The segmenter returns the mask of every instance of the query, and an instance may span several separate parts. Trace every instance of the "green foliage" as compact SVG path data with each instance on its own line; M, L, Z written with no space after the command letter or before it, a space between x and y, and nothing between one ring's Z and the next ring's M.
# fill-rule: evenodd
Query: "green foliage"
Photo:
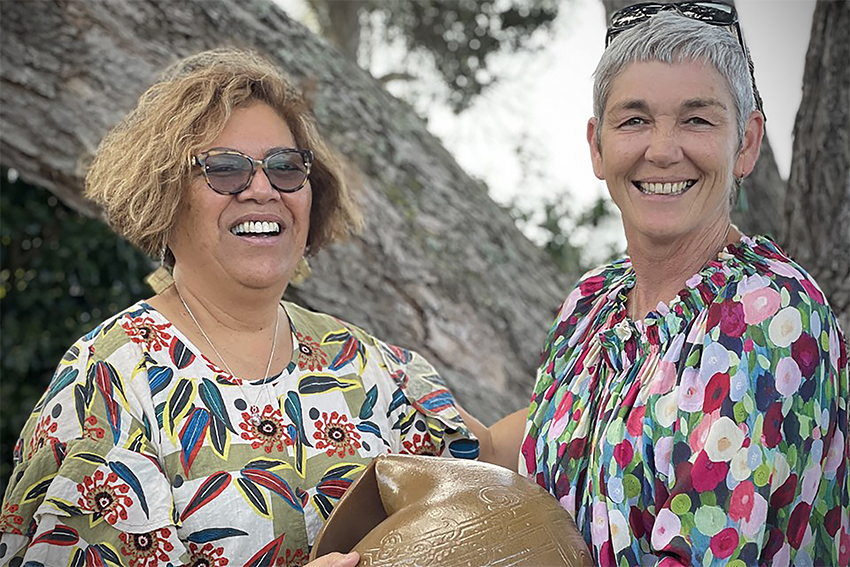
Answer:
M589 261L586 256L594 244L590 243L583 245L576 243L576 229L595 229L613 217L613 213L610 202L600 196L591 206L584 210L574 213L575 204L562 198L554 198L542 204L543 218L535 220L535 213L521 210L516 204L511 207L511 213L519 225L527 227L532 226L541 234L542 248L548 253L556 267L564 273L581 274L591 268L601 260L607 261L622 255L622 251L613 248L605 251L600 257L599 250L594 250L594 258Z
M143 279L151 270L152 262L98 220L83 217L63 204L47 190L9 179L7 168L0 168L0 480L0 487L5 487L11 468L13 446L29 412L45 389L62 355L73 342L109 316L150 293Z
M561 5L560 0L427 0L405 1L367 0L345 0L308 0L322 27L323 35L339 42L342 38L359 37L361 43L403 44L408 54L422 55L433 63L447 89L447 103L456 113L466 109L474 98L498 79L490 65L492 55L533 50L543 46ZM392 75L407 76L411 73L409 56L405 61L405 67ZM361 23L367 24L362 30ZM344 50L350 47L341 45Z
M548 31L558 12L559 4L558 0L513 0L509 1L485 0L432 0L409 2L388 2L381 0L374 0L369 4L372 12L383 12L387 37L402 37L409 52L425 52L429 54L448 89L448 103L456 113L468 107L472 99L497 80L488 64L492 55L502 52L511 52L540 46L534 44L535 32Z

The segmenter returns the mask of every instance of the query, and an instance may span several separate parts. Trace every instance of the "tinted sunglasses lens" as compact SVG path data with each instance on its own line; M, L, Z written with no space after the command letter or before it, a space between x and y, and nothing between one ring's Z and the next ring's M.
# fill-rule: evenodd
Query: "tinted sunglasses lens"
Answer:
M242 156L231 154L207 155L205 162L205 174L210 185L217 191L224 193L236 193L244 189L250 177L252 166L251 162Z
M737 20L737 16L734 7L725 3L715 2L685 2L676 5L679 12L690 18L714 24L723 25L733 25Z
M611 24L609 29L615 31L626 29L639 23L658 13L663 8L663 4L637 4L622 9L616 12L612 17Z
M293 191L299 189L307 178L308 173L306 164L301 154L297 152L282 152L268 157L266 163L266 171L271 184L277 189L281 191Z

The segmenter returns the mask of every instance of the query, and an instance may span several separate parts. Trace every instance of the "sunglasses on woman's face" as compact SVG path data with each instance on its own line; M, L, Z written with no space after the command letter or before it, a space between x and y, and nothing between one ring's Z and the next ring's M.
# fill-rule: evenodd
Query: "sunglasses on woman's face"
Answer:
M271 186L281 192L292 193L301 189L305 184L309 176L313 160L312 151L303 149L285 149L275 150L260 161L235 150L223 149L213 149L192 157L192 165L202 168L208 186L218 193L230 195L240 193L249 187L258 167L263 170Z
M734 28L740 45L747 60L752 82L753 92L757 109L764 115L762 101L755 83L754 66L744 42L743 35L738 20L738 16L734 6L721 2L687 2L666 3L648 2L631 5L619 10L613 14L606 34L605 47L607 48L613 38L620 33L645 21L662 11L669 10L674 10L686 17L713 25L726 26Z

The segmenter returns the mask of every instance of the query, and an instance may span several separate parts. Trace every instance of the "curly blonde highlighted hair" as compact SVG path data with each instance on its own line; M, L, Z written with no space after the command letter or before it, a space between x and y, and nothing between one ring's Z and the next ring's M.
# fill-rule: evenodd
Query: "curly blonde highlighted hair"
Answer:
M231 49L220 49L200 53L177 62L166 70L161 79L142 95L135 109L107 134L100 145L86 177L85 195L104 208L110 225L116 232L153 257L166 249L168 236L177 216L183 196L191 178L190 158L205 149L221 132L234 109L261 101L273 108L287 124L299 148L312 150L314 157L310 180L313 196L306 253L313 254L327 244L343 238L359 228L360 217L343 181L340 163L319 136L314 120L305 102L274 64L253 52Z

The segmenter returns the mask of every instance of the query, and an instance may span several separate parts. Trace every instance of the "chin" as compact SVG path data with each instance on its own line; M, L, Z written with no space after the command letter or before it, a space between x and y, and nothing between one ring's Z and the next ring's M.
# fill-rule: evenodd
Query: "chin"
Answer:
M243 285L252 289L264 289L276 287L284 288L287 286L292 270L284 270L269 272L253 272L245 270L236 275L236 279Z

